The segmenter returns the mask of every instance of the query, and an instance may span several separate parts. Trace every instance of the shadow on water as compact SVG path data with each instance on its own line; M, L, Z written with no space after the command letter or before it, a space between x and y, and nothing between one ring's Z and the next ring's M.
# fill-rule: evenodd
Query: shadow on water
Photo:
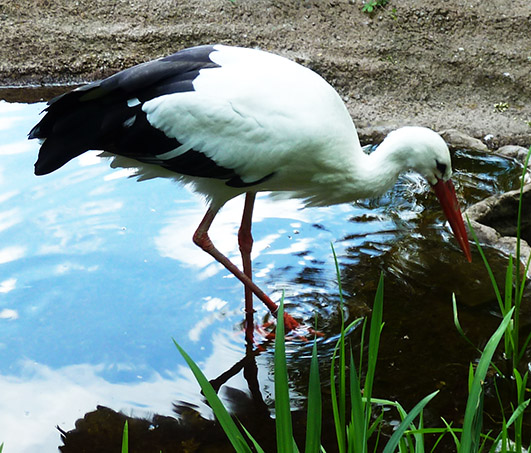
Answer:
M242 288L194 249L189 238L202 213L194 196L164 180L136 184L95 157L73 163L44 180L31 175L37 144L28 149L25 135L45 105L0 103L0 121L21 118L21 131L5 127L0 139L0 153L4 157L0 175L0 263L3 273L0 284L0 324L4 333L1 344L0 379L8 393L23 400L24 414L4 400L0 409L18 420L1 419L3 426L20 426L20 435L5 442L24 451L60 443L52 425L59 425L64 452L95 451L119 451L124 420L129 420L131 452L223 452L232 450L169 338L175 337L214 381L228 407L268 452L275 451L272 345L264 343L258 351L245 346L241 325ZM369 315L380 271L385 274L384 327L374 390L376 397L397 400L408 410L436 388L441 391L424 412L426 425L441 426L441 418L460 426L464 414L469 363L477 360L477 352L460 337L453 324L451 294L456 293L461 323L470 339L481 349L501 320L489 279L477 252L471 265L463 259L424 180L409 173L384 197L346 207L300 210L298 203L259 201L255 221L256 277L276 300L284 291L289 313L311 325L315 321L325 337L319 340L320 369L325 400L323 442L328 451L335 451L330 401L329 360L340 329L339 298L329 241L334 241L338 253L347 320ZM454 154L458 195L467 204L517 187L521 166L509 159L462 150ZM287 342L295 435L303 446L305 410L311 343ZM228 207L226 217L220 217L218 240L230 256L237 256L235 233L238 225L229 214L240 209ZM45 92L34 90L0 90L0 98L13 102L35 102L64 92L61 87ZM507 259L494 249L485 250L499 282L503 281ZM49 442L25 442L22 433L46 423ZM501 412L489 386L485 421L487 429ZM386 412L384 435L391 434L397 415ZM357 353L360 331L350 333L349 342ZM258 306L258 322L268 321L268 314ZM524 329L529 329L530 313L523 312ZM450 441L436 451L453 451Z

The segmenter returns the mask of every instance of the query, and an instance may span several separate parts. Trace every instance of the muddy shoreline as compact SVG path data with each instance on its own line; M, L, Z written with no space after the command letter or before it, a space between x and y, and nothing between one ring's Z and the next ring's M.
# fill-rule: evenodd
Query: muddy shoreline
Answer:
M506 144L531 145L531 4L526 0L511 1L510 10L502 0L480 1L444 0L430 5L418 0L392 0L387 6L370 15L361 11L362 1L234 0L154 0L108 1L32 0L11 1L0 0L0 86L72 84L98 79L135 64L194 45L219 42L235 45L260 47L292 58L322 74L343 96L358 128L381 126L385 128L409 124L424 125L439 130L455 128L481 139L492 149ZM3 89L1 97L9 96Z

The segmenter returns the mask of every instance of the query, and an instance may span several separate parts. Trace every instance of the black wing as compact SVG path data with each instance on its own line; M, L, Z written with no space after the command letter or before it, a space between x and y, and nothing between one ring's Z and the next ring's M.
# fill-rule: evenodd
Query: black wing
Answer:
M176 172L188 175L227 179L227 184L236 186L245 185L233 170L221 167L201 152L192 150L172 159L160 160L155 156L176 149L181 144L174 138L168 137L160 130L153 127L142 110L143 103L162 95L194 90L193 82L201 69L220 67L209 58L215 46L200 46L180 51L167 57L141 64L118 73L104 80L88 84L51 100L42 119L29 133L29 138L44 138L35 167L35 175L47 174L59 168L70 160L88 150L103 150L149 163L157 164Z

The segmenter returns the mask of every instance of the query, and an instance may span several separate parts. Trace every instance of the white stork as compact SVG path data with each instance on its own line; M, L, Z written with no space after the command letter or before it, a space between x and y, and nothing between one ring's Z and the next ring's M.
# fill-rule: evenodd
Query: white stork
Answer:
M252 281L251 254L251 219L256 193L260 191L284 191L312 206L325 206L379 196L393 186L401 172L414 170L424 177L434 189L456 238L467 259L471 260L469 243L451 179L452 173L450 153L443 139L432 130L420 127L405 127L392 132L371 155L362 151L354 124L338 93L322 78L313 71L285 58L259 50L217 45L208 45L186 49L169 56L135 66L103 80L83 86L49 101L45 115L28 135L42 140L35 168L35 175L48 174L88 150L101 150L114 156L113 165L135 167L141 179L164 175L189 184L208 199L209 207L193 238L194 242L221 263L244 284L248 334L252 331L253 293L275 314L278 306ZM217 250L209 238L208 231L218 211L228 200L245 193L246 199L238 239L243 262L243 272ZM287 314L284 322L288 331L299 324Z

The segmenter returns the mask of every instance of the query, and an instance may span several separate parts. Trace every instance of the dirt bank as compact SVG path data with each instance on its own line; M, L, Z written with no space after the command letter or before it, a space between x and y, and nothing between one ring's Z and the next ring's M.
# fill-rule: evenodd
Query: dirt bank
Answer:
M387 6L371 15L361 12L362 1L330 0L233 0L122 0L110 2L106 0L0 0L0 85L74 83L101 78L125 67L193 45L218 42L244 46L256 46L290 57L315 70L332 83L343 96L358 126L421 124L437 129L458 128L478 138L491 134L490 147L508 143L530 146L531 141L531 3L527 0L516 0L508 3L504 0L440 0L436 2L417 0L391 0Z

